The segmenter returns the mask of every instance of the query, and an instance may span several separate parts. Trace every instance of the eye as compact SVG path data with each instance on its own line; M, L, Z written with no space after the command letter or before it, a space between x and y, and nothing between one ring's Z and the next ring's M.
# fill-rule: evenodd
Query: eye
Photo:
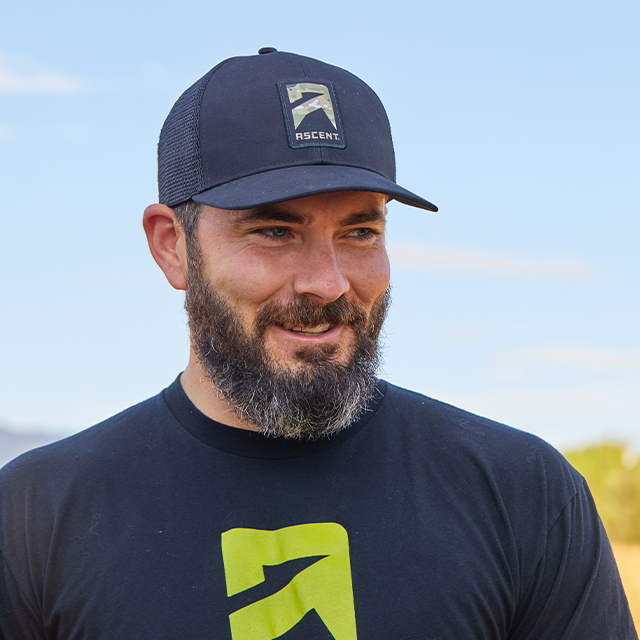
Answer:
M275 239L279 239L287 237L289 232L288 228L284 227L271 227L260 230L260 232L268 237Z
M379 235L376 231L370 228L366 228L356 228L349 231L347 235L351 237L362 238L367 238L374 235Z

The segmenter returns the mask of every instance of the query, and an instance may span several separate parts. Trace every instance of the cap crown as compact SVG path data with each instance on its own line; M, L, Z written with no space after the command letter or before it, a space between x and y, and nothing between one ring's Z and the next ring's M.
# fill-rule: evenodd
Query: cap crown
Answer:
M172 109L163 126L158 147L158 177L160 203L173 206L207 190L253 175L283 168L310 165L331 165L360 168L395 182L395 160L388 118L380 100L370 87L348 71L311 58L283 52L270 52L263 55L231 58L219 64L183 93Z

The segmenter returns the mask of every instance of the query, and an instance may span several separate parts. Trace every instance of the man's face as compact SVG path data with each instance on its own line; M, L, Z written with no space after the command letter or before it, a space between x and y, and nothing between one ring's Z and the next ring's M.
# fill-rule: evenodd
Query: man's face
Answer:
M364 192L341 192L308 197L258 209L233 211L204 207L199 222L196 241L189 242L189 280L186 300L193 348L206 375L212 380L220 395L232 403L238 416L275 435L314 437L346 427L364 407L373 390L378 359L377 341L388 303L389 266L384 244L386 195Z

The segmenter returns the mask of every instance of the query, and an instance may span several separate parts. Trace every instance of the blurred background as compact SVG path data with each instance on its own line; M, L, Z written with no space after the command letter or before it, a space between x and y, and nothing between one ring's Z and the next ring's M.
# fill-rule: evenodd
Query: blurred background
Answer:
M188 341L181 295L170 288L148 253L140 221L144 207L157 200L155 154L159 128L178 95L220 60L270 46L323 59L353 71L376 89L387 109L394 135L400 183L439 205L440 213L432 214L391 203L388 225L395 300L386 329L384 377L395 383L537 434L561 449L588 476L611 535L630 553L623 564L640 576L640 556L632 555L640 538L640 336L638 176L640 167L639 4L633 0L516 2L453 0L449 2L342 2L337 5L306 5L285 1L226 3L193 1L184 8L162 1L113 0L108 3L36 0L4 5L0 31L0 198L2 229L3 312L0 318L0 465L21 451L87 427L167 386L186 364Z

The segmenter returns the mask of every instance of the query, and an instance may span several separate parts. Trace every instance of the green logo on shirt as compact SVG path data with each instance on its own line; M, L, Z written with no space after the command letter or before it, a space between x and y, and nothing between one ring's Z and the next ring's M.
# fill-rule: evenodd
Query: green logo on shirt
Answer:
M357 640L347 531L338 523L312 523L293 526L273 531L239 528L222 533L222 549L228 597L233 596L265 581L264 566L274 566L296 559L315 556L324 556L296 575L284 588L265 598L257 601L230 614L230 623L233 640L272 640L284 634L301 621L313 608L336 640Z

